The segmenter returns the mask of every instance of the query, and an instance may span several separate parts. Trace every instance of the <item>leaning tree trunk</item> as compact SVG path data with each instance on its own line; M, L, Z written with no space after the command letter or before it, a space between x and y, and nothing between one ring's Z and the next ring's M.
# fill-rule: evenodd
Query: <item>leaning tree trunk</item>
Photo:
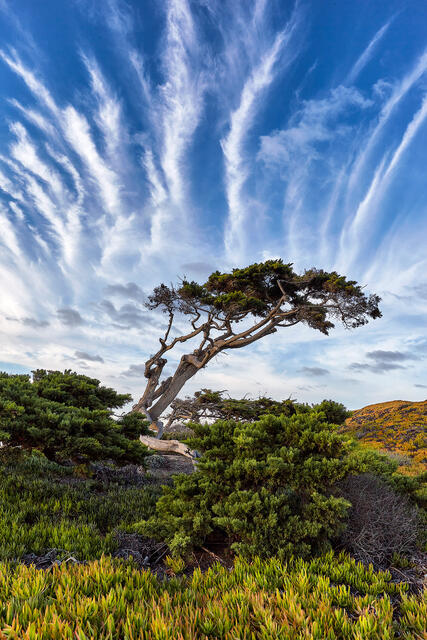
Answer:
M133 411L143 413L151 423L151 425L157 431L156 438L160 439L163 434L164 427L163 423L160 419L161 415L176 397L187 381L197 373L198 367L194 364L187 361L184 355L173 377L167 381L165 389L153 404L153 394L156 399L155 392L147 397L143 395L137 404L133 407Z
M167 388L154 405L149 410L150 415L155 422L177 396L187 381L197 373L198 368L194 365L185 361L182 365L180 364L175 374L169 384Z

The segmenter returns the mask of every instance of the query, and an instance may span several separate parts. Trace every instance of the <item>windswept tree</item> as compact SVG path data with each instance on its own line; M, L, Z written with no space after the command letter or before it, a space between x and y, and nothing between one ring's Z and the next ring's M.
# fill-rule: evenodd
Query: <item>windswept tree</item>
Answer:
M214 391L210 389L202 389L190 397L178 398L172 401L165 425L166 430L176 423L197 422L212 422L216 420L233 420L237 422L252 422L267 414L276 416L283 415L290 416L297 412L296 403L289 398L280 402L267 397L260 397L256 399L246 398L237 399L225 396L226 390Z
M263 396L254 399L246 397L236 399L226 395L226 390L214 391L206 388L196 392L191 396L174 399L170 406L165 425L166 430L173 428L177 429L186 427L186 423L210 423L217 420L233 420L237 422L253 422L260 419L263 415L286 416L307 413L314 411L323 413L327 422L338 425L342 425L351 414L342 403L325 399L320 403L314 404L300 403L290 398L279 401Z
M177 396L187 381L219 354L226 351L245 347L283 328L304 324L327 335L337 320L350 330L381 316L378 306L380 299L377 295L366 295L360 285L334 272L327 272L313 268L300 275L294 272L291 264L278 259L266 261L224 273L217 271L211 274L204 284L184 279L176 286L158 285L149 297L147 307L152 310L160 310L169 317L164 336L159 338L160 349L145 362L145 375L147 382L143 395L133 409L144 414L157 429L157 438L162 437L163 425L159 418ZM196 341L195 348L181 356L173 375L162 380L162 375L168 360L166 356L186 343ZM182 316L188 319L188 331L180 331Z

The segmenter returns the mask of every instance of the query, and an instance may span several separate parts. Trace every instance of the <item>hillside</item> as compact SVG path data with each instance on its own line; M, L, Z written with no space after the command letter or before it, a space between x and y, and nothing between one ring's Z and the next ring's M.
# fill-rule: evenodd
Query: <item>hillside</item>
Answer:
M399 463L399 470L409 474L419 473L427 469L427 401L415 402L397 400L370 405L354 412L351 417L347 419L343 430L354 435L365 446L382 450L395 457Z

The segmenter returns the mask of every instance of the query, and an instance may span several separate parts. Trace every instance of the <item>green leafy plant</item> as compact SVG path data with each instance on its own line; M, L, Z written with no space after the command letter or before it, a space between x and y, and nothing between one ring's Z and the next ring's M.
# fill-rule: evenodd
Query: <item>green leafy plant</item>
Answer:
M165 563L168 568L171 575L177 575L181 574L184 570L186 565L184 560L180 557L166 556Z
M148 450L136 439L140 433L148 433L147 423L141 415L131 414L114 421L112 411L130 401L130 396L116 393L113 389L101 386L99 381L70 371L65 372L36 370L32 382L29 375L11 375L0 372L0 438L6 447L21 447L27 449L39 449L50 459L58 461L71 460L75 462L85 462L90 460L111 459L120 463L143 462Z
M192 424L196 436L189 440L190 445L203 453L196 472L189 476L175 478L173 487L164 487L164 493L157 503L155 516L140 525L142 533L165 539L174 555L186 553L192 546L202 544L210 535L230 544L233 550L246 556L256 555L285 557L294 554L303 555L326 548L330 539L338 534L349 503L329 494L328 488L347 473L348 465L346 458L349 446L346 439L338 434L335 426L325 422L324 414L313 411L299 415L275 417L268 414L255 423L237 423L233 421L218 421L211 425Z
M257 420L264 414L277 415L290 415L296 414L299 406L291 399L276 401L267 397L260 397L256 399L245 398L237 399L225 396L225 391L214 391L205 388L194 393L192 397L188 396L184 399L176 398L171 404L171 410L167 417L166 432L176 421L195 422L222 420L233 420L239 422L251 422Z

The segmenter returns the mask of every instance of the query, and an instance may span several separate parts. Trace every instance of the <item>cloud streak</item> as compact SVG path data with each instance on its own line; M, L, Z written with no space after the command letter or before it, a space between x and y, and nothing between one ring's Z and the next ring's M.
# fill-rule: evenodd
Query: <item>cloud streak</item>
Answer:
M363 52L356 61L347 77L346 82L348 84L353 84L361 72L368 63L374 54L375 50L386 33L393 19L391 18L377 31Z
M221 145L224 156L226 193L228 208L228 217L226 225L224 238L226 254L233 261L240 260L246 249L246 242L244 238L248 212L248 200L244 198L243 189L250 174L249 162L244 153L244 145L247 135L254 123L260 103L260 99L272 84L285 43L289 43L290 38L297 25L297 16L292 16L287 26L283 30L276 34L271 44L261 51L259 62L253 65L245 82L240 95L238 107L231 113L229 130L227 136L221 140ZM253 24L257 25L259 18L265 11L265 3L256 3ZM292 53L288 58L287 65L292 58Z
M426 234L425 155L427 42L418 27L416 6L391 16L386 5L375 13L350 9L341 16L334 4L323 9L322 16L295 3L164 0L160 3L108 0L100 11L95 3L69 3L66 34L55 2L45 21L53 37L44 40L32 3L7 3L0 15L1 152L0 157L0 278L5 284L0 311L4 360L26 366L66 367L72 359L112 384L139 390L142 363L157 347L163 320L143 306L153 286L185 275L202 281L215 269L226 269L280 256L300 270L313 266L341 271L383 296L384 320L354 333L352 350L339 330L328 339L295 330L289 371L279 385L276 368L282 366L276 353L288 353L290 345L278 335L200 375L200 384L243 391L305 395L306 401L319 400L324 393L356 406L379 389L378 373L389 373L390 393L400 393L403 377L407 396L420 390L426 374L421 345L425 331L427 258L420 239ZM357 16L366 39L337 40L334 61L322 38L313 37L339 17L348 32ZM345 383L351 370L359 374L355 383ZM350 68L343 71L341 62L351 59ZM25 23L29 42L22 42ZM396 32L402 38L390 47Z

